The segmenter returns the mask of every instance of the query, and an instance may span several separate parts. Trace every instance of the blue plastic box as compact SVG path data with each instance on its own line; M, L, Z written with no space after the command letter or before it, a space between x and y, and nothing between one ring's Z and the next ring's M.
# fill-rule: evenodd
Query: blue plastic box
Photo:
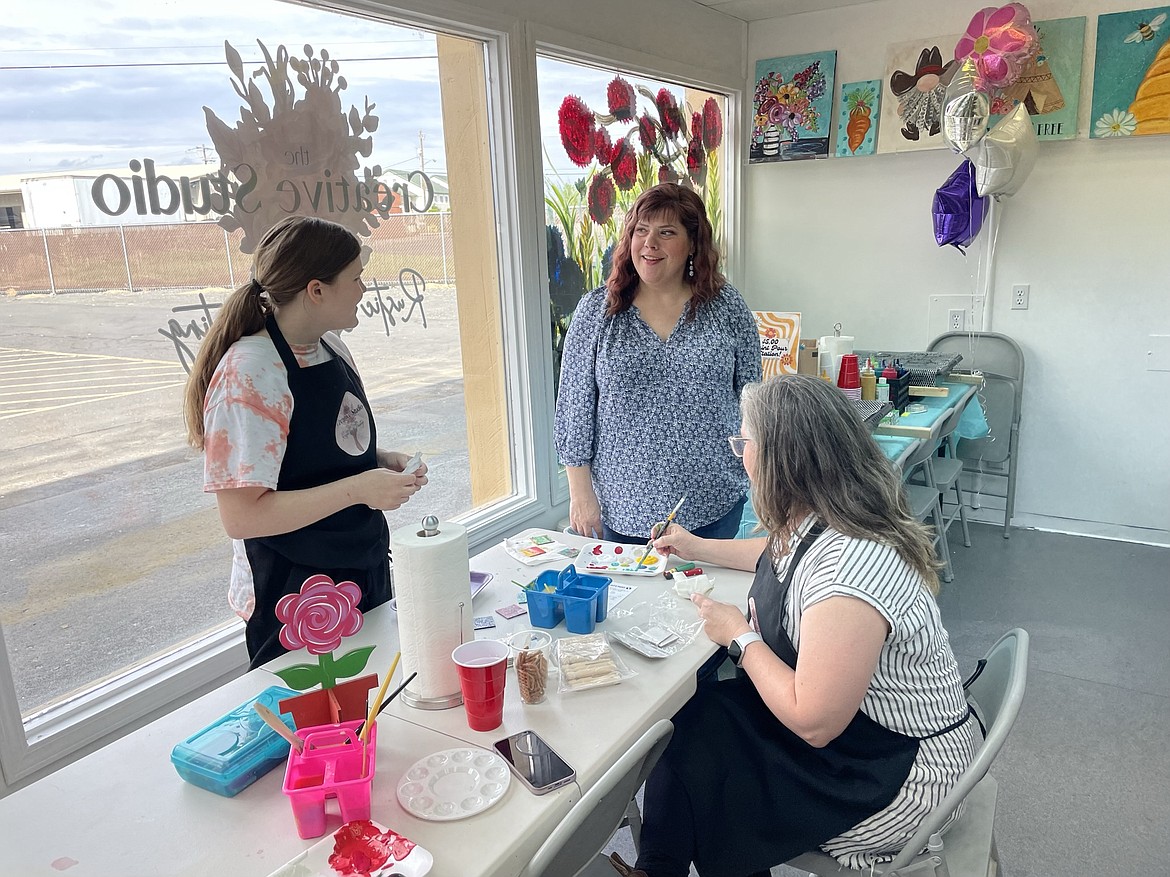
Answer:
M596 623L606 620L608 607L608 589L612 580L608 577L579 573L572 564L562 571L548 570L537 575L535 588L527 592L527 602L530 620L535 627L554 628L563 620L570 632L580 634L592 633ZM550 592L544 590L548 586L554 587L556 591Z
M279 701L296 696L299 692L280 686L271 686L264 691L175 746L171 755L171 760L180 776L192 784L225 797L232 797L269 771L287 760L290 744L265 723L253 708L253 703L260 702L277 714L291 730L295 730L292 716L279 713Z

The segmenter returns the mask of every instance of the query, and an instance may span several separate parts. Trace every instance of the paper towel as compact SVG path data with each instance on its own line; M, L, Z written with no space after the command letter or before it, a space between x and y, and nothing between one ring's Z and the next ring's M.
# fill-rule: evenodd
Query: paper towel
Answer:
M831 382L835 384L839 373L840 361L842 356L853 352L855 336L832 335L834 336L822 336L818 343L818 372L822 369L828 372Z
M461 704L459 677L450 653L462 642L474 639L469 573L467 529L453 522L439 522L437 535L426 536L418 525L396 529L391 536L394 564L394 582L404 678L417 670L418 675L404 691L404 701L410 705L425 706L420 700L439 701L429 708L440 708Z

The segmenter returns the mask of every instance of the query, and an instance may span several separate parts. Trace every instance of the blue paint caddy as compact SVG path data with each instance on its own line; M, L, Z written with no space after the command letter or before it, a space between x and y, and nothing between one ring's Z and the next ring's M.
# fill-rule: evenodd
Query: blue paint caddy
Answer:
M297 696L298 692L281 686L270 686L258 695L205 727L175 746L171 754L171 760L181 778L194 785L225 797L233 797L272 769L286 761L291 745L264 722L252 706L259 701L282 719L291 731L295 731L292 716L279 712L279 701Z

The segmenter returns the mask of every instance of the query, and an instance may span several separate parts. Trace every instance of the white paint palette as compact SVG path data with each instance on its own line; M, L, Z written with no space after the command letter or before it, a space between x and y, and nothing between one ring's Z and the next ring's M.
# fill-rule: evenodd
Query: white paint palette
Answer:
M583 547L576 560L578 569L591 574L652 576L659 575L665 566L667 558L656 552L651 548L639 570L638 564L645 550L646 545L625 545L606 542L590 543Z

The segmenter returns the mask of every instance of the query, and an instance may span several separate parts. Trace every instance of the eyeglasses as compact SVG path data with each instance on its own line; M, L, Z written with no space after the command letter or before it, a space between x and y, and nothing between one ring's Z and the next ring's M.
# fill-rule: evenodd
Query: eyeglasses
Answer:
M753 440L749 437L741 436L733 436L728 438L729 443L733 454L737 457L742 458L744 454L746 443Z

